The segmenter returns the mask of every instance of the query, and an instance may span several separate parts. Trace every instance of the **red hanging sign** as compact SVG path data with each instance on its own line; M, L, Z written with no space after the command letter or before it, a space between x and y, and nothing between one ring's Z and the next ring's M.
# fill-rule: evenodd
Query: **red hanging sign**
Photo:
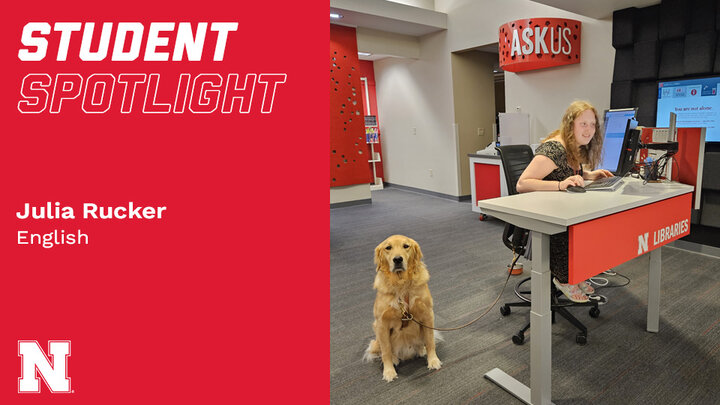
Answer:
M580 63L581 22L576 20L556 18L529 18L509 22L499 27L499 64L504 71L517 72L571 64Z

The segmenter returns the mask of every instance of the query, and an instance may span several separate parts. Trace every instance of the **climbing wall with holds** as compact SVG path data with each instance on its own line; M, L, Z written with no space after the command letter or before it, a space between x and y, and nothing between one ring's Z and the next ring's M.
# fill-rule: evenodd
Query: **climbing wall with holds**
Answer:
M356 32L354 28L330 24L330 183L330 187L344 186L358 184L368 184L372 182L372 176L368 164L368 156L365 138L364 117L362 101L361 86L357 49Z

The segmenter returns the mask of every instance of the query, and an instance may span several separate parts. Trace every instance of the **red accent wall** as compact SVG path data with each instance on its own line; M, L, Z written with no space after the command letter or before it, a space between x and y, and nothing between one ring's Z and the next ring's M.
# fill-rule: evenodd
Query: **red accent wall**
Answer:
M359 60L359 65L360 77L367 77L369 103L368 102L365 97L365 93L362 94L364 108L363 112L367 115L367 105L369 104L370 110L370 115L376 115L378 124L380 127L382 122L378 114L376 92L376 88L374 74L374 61ZM375 164L377 177L379 177L384 180L383 166L384 158L381 146L382 132L380 132L378 138L380 143L374 144L374 151L380 154L381 158L381 162ZM370 146L368 143L367 148L367 153L370 154ZM370 169L372 174L372 164L370 164Z
M330 187L344 186L358 184L368 184L372 182L372 173L368 164L370 158L365 140L364 117L358 55L357 51L356 30L350 27L339 26L330 24L330 174Z

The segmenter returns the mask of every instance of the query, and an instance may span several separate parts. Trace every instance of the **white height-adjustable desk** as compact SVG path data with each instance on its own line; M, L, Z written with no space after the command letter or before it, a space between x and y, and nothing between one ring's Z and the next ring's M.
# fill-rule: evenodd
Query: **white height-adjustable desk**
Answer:
M555 192L534 192L478 201L478 205L485 213L520 227L532 230L531 315L531 330L530 388L496 367L484 375L527 404L551 404L551 274L549 270L549 253L550 235L569 231L570 252L569 281L573 284L650 251L647 327L648 332L658 332L661 261L660 246L688 234L693 187L677 183L650 183L643 185L642 179L624 178L625 183L617 191L589 191L585 193ZM594 253L600 245L609 251Z

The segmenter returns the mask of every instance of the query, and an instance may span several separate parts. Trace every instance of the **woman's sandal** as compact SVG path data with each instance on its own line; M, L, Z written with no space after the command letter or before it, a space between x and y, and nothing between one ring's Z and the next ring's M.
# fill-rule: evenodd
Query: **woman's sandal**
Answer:
M565 284L560 283L556 278L553 278L553 282L557 289L559 290L570 300L577 303L584 303L589 301L589 298L587 296L577 285Z
M593 294L595 293L595 289L588 283L584 281L577 284L577 286L587 295Z

